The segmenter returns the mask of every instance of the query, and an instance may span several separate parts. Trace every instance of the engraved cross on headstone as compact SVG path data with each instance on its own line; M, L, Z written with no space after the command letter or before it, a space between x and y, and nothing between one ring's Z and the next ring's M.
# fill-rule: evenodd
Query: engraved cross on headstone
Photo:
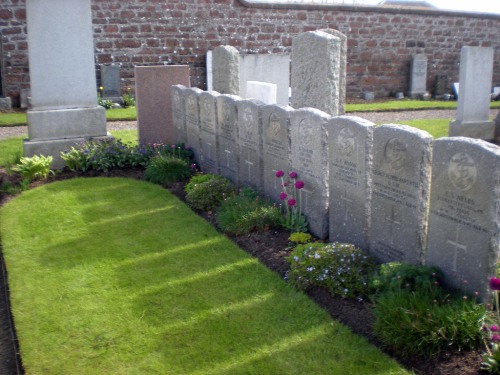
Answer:
M251 173L252 175L251 170L252 166L253 168L254 163L248 160L245 160L245 162L248 166L248 180L251 180Z
M390 240L391 245L394 244L394 225L397 225L399 229L400 225L401 227L401 222L397 221L396 218L395 208L393 205L391 208L391 215L386 217L385 220L385 221L390 223Z
M229 150L224 150L224 151L226 154L226 167L229 168L230 166L230 154L233 153Z
M353 200L348 198L347 187L347 185L345 185L345 191L344 195L341 195L340 198L343 202L344 200L345 222L346 220L347 222L349 209L348 204L353 202Z
M210 142L206 142L207 148L207 155L206 155L209 160L213 160L212 153L211 154L212 146L213 146Z
M459 229L457 226L456 230L455 241L449 240L448 239L446 243L451 245L454 246L453 264L453 268L452 270L453 272L457 272L457 266L458 254L459 250L461 250L465 252L467 251L467 246L464 245L459 243Z

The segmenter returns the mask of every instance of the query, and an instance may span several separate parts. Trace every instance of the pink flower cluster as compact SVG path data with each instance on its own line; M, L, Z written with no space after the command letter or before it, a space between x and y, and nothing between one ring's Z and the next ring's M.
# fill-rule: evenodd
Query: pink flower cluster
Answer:
M284 201L287 200L287 206L294 207L297 203L297 201L294 194L292 198L287 192L286 187L290 184L284 182L283 178L285 174L283 170L278 170L275 174L277 178L281 178L282 182L281 186L285 189L279 194L279 199ZM290 179L294 180L293 185L295 189L299 190L304 187L304 182L300 180L295 180L298 176L297 172L291 171L289 174Z

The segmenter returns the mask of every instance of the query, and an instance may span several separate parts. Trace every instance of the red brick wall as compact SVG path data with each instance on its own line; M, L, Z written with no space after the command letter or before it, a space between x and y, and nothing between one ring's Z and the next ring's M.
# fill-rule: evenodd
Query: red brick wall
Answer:
M92 0L97 64L120 63L122 67L123 89L133 85L133 65L190 64L192 85L205 88L205 63L206 51L216 46L229 44L239 49L241 53L290 52L292 38L301 32L323 28L339 29L348 36L347 98L359 97L364 91L374 91L378 97L386 97L392 92L408 90L410 58L415 53L425 53L428 58L428 89L432 90L436 74L449 74L451 82L458 80L460 48L465 45L476 46L492 46L495 50L494 85L500 85L500 16L485 16L427 11L405 11L373 9L367 12L355 7L337 7L333 9L278 9L247 7L237 0ZM16 100L20 90L29 86L24 0L2 0L0 7L0 30L3 42L6 92Z

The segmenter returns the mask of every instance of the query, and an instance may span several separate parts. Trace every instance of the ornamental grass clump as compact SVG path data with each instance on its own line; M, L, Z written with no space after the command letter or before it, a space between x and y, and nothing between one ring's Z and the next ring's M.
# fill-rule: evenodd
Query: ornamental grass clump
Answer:
M280 177L282 190L278 198L283 202L285 208L284 217L282 221L282 226L287 229L297 232L306 232L308 224L306 218L302 212L302 190L305 184L302 180L298 180L298 175L296 172L292 171L288 174L289 180L285 181L284 177L285 173L281 170L278 170L275 175L278 179Z
M192 169L187 161L176 157L160 155L152 158L146 168L144 176L146 180L160 185L187 180L192 175Z
M345 298L352 298L364 296L368 294L369 275L371 275L375 268L375 264L372 259L365 254L361 249L357 248L353 245L340 243L335 242L331 244L315 243L311 244L299 245L295 248L287 259L290 265L290 270L288 276L290 282L297 287L305 290L312 286L319 286L327 288L330 293Z
M194 185L190 191L186 195L186 203L193 209L201 211L211 211L220 206L225 197L232 195L236 190L235 185L227 179L221 176L215 176L207 181Z

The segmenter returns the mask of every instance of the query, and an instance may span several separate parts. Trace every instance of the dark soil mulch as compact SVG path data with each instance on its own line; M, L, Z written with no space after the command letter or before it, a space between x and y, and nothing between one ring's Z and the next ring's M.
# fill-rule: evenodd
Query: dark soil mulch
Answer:
M364 301L346 300L339 298L333 297L325 290L318 288L307 291L308 295L317 303L329 312L333 318L340 321L346 325L354 332L361 335L374 344L380 346L373 334L372 328L374 319L370 303ZM231 236L229 237L243 249L260 260L263 264L283 277L289 268L285 258L290 253L288 237L290 232L282 230L270 230L262 233L253 233L242 236ZM482 358L480 352L446 352L428 359L415 358L403 359L386 350L387 353L395 358L407 368L418 374L433 375L467 375L482 374L479 369ZM0 274L0 375L23 374L20 364L20 358L16 357L17 349L14 330L11 321L8 299L7 283L2 271ZM127 177L141 179L144 171L136 169L114 171L107 173L89 173L83 174L66 171L49 178L49 182L77 177L92 176ZM183 182L166 186L170 191L182 200L185 198ZM3 181L19 182L0 169L0 186ZM215 218L213 213L197 213L214 225ZM11 196L0 193L0 205L8 201ZM38 182L31 186L37 186L44 183ZM0 264L3 270L3 261L0 257Z

